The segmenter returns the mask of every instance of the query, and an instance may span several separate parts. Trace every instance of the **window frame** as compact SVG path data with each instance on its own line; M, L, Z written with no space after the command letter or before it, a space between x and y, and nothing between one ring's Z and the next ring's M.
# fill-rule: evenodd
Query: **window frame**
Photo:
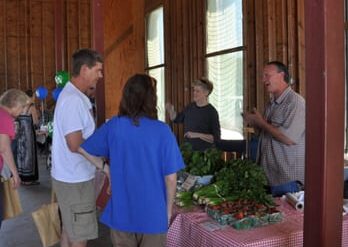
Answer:
M166 100L166 65L165 60L166 62L166 56L165 51L166 53L165 30L165 13L164 4L160 4L147 11L144 22L145 24L145 40L144 38L145 46L144 66L144 70L146 74L150 75L150 72L159 69L163 68L163 88L164 86L163 95L163 102L167 101ZM149 66L148 51L147 43L148 39L148 23L149 17L152 13L160 8L162 9L163 23L163 31L162 29L163 37L163 63L161 63ZM163 104L163 109L162 118L160 118L160 110L158 113L158 119L164 121L165 121L166 116L165 107ZM159 106L157 101L157 103L157 109ZM158 84L158 79L157 81L157 86ZM157 87L156 90L158 90Z
M246 52L245 35L245 1L241 0L242 10L242 18L243 16L242 25L242 44L243 45L230 48L212 52L208 53L207 50L208 45L207 36L207 21L208 1L210 0L205 0L204 3L204 13L205 17L204 30L205 43L204 44L205 48L204 49L204 63L205 75L208 75L208 59L213 57L240 52L242 52L242 57L243 55L242 62L243 67L242 76L242 88L243 86L242 93L243 110L245 107L246 100L245 89L246 85L245 81L246 61L246 57L245 50ZM246 138L243 130L242 129L242 134L244 140ZM242 128L244 128L244 124L243 122ZM230 139L233 140L239 140L237 139ZM221 126L221 131L223 129ZM220 117L220 112L219 115ZM220 124L221 125L221 121Z

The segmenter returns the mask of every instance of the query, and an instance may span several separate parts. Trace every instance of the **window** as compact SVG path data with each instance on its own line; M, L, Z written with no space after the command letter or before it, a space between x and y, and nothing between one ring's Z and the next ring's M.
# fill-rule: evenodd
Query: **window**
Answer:
M148 74L153 77L157 80L157 100L158 116L159 120L165 121L165 89L164 66L164 36L163 13L163 7L159 7L149 13L146 19L146 62L145 69Z
M221 129L221 139L243 139L243 120L241 114L243 110L243 41L243 23L242 0L207 0L206 19L206 55L207 75L214 85L213 93L209 97L210 103L216 108L219 114Z

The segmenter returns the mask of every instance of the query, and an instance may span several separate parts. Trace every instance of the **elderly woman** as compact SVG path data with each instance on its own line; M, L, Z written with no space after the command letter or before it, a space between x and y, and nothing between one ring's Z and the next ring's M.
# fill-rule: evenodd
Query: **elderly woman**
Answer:
M168 111L170 119L175 123L184 123L184 133L185 141L192 145L193 150L202 151L214 146L214 142L220 140L220 126L218 113L214 107L208 102L208 97L213 89L213 84L208 80L203 78L193 82L193 102L188 105L183 111L177 114L172 104L168 103L166 105L166 110Z
M12 174L12 184L13 188L18 188L21 181L17 171L12 152L11 147L11 141L14 139L15 135L14 119L22 113L29 101L29 97L23 92L19 90L15 89L10 89L2 94L0 97L0 155L0 172L3 168L4 162L8 167ZM2 221L2 194L0 194L0 225Z

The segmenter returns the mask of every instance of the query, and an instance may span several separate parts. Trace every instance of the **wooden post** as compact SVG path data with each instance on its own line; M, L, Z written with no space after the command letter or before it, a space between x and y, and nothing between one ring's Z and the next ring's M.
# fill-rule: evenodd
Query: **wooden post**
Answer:
M342 230L343 177L344 117L344 17L344 1L320 0L305 0L305 42L306 48L305 52L306 62L306 148L305 200L304 223L304 246L310 247L314 246L318 247L341 246Z

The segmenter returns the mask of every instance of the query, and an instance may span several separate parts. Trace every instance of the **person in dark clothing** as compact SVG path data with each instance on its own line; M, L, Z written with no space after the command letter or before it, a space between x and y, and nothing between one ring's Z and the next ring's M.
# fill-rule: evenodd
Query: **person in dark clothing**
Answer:
M221 132L218 113L214 107L208 102L208 97L213 89L213 84L208 80L204 78L197 80L193 83L193 102L186 106L184 110L177 114L172 103L166 103L166 109L169 114L170 119L175 123L184 123L184 133L185 141L192 145L193 150L199 151L203 151L214 146L214 143L220 139Z
M37 153L36 137L35 128L38 127L38 116L36 108L34 102L34 95L31 89L26 91L27 96L31 99L27 107L22 114L18 116L16 120L17 130L16 137L12 144L15 161L18 171L20 177L23 185L36 185L40 184L38 180L39 178L38 162Z

